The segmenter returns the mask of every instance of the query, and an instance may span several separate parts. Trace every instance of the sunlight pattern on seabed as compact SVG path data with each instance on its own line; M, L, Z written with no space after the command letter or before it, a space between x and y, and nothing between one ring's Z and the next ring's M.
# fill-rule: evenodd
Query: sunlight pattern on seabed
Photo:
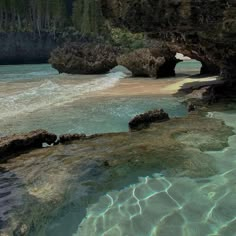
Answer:
M79 226L78 231L74 236L84 236L88 235L93 236L122 236L127 235L132 236L143 235L158 236L168 236L172 235L179 236L200 236L204 235L211 236L236 236L236 187L235 183L236 173L236 135L229 138L229 147L222 151L212 152L208 152L215 160L220 172L218 175L204 179L194 179L183 177L173 177L167 178L159 174L155 174L149 177L144 177L139 179L139 183L129 186L120 191L112 191L100 198L98 202L87 209L87 214ZM215 112L210 115L219 118L224 119L227 125L231 125L236 129L236 114Z

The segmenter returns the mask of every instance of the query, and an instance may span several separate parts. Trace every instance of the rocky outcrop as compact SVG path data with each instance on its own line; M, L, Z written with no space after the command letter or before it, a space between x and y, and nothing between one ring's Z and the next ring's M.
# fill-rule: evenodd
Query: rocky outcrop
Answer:
M57 137L55 134L48 133L47 131L43 130L37 130L29 133L23 134L14 135L0 138L0 162L5 160L6 158L17 155L21 152L27 151L32 149L34 148L38 148L42 147L43 144L46 143L49 145L53 144L56 141Z
M114 24L126 26L133 31L138 32L144 32L150 37L167 42L169 46L178 52L188 56L185 52L188 52L192 58L197 59L205 63L205 65L212 65L216 68L220 68L221 74L224 78L231 79L236 78L236 2L232 0L227 1L223 0L213 0L209 1L201 0L197 1L189 0L146 0L142 1L136 0L131 1L127 0L112 0L114 1L103 0L103 11L105 16L113 21ZM212 66L207 67L212 69Z
M200 72L201 75L209 74L212 75L216 75L220 73L220 69L218 65L215 64L209 60L208 55L203 54L199 52L200 53L195 53L199 51L198 47L192 46L192 47L185 45L174 44L170 42L167 43L167 44L170 50L174 52L180 52L186 56L201 62L202 66Z
M132 72L133 76L146 76L159 78L160 77L164 77L175 76L175 68L176 64L180 61L175 58L175 53L173 53L169 50L166 47L165 49L161 48L142 48L144 49L139 49L129 53L121 55L121 56L117 58L117 60L118 64L124 66L130 70Z
M131 131L134 130L141 130L141 129L149 127L149 126L151 123L162 122L169 120L169 115L161 109L159 110L155 110L149 111L139 115L135 116L129 123L129 127Z
M30 232L25 235L40 235L45 232L45 228L49 227L55 216L61 216L67 209L74 210L74 206L80 211L97 202L100 197L104 196L104 191L109 192L117 188L129 186L141 176L151 173L162 173L168 178L175 178L185 177L184 179L196 178L204 180L219 173L218 165L215 165L215 159L206 151L221 150L227 146L229 136L233 134L232 128L226 126L221 120L208 118L191 112L189 116L181 118L174 118L161 124L152 124L149 129L137 132L106 134L102 134L94 138L80 141L75 141L66 145L60 145L50 148L46 148L25 153L11 161L0 165L0 169L4 168L1 178L4 182L1 187L2 200L11 199L5 204L0 204L1 216L5 216L0 228L0 235L21 235L20 233ZM69 225L74 229L78 228L78 220ZM81 214L80 219L84 219L85 215ZM13 199L12 195L21 196ZM167 184L162 184L164 189Z
M60 135L59 139L59 143L63 143L70 142L76 140L82 140L86 138L86 135L84 134L62 134L64 135Z
M75 43L67 43L63 46L55 49L51 54L49 61L55 69L59 70L59 73L82 74L100 74L105 73L117 65L116 58L120 50L109 45L92 43L79 43L73 42Z
M5 33L1 32L0 35L0 64L15 64L38 63L47 63L51 51L57 47L58 43L53 35L48 33L41 33L40 37L37 33L25 32L11 32Z

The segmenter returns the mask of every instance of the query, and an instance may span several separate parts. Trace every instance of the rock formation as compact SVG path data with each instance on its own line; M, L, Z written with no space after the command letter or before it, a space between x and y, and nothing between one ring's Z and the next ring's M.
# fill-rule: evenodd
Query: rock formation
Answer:
M82 74L100 74L105 73L117 65L116 58L120 50L109 45L100 44L92 43L79 43L73 42L75 43L68 43L64 44L64 46L56 48L51 54L51 58L49 59L49 63L51 63L53 67L59 71L59 73Z
M209 1L201 0L197 1L189 0L142 0L144 1L135 0L131 1L127 0L103 0L103 12L106 17L112 20L115 25L124 25L135 32L144 32L151 37L160 40L167 42L170 47L175 48L176 52L182 53L188 55L205 63L208 68L220 68L221 74L224 78L231 79L236 77L236 2L233 0L213 0Z
M161 122L169 120L169 115L161 109L159 110L154 110L146 112L142 114L136 116L129 122L129 126L130 130L141 130L141 129L149 127L150 124L153 123L157 122Z
M20 152L22 152L33 149L34 148L38 148L42 147L43 144L46 143L49 145L53 144L56 141L57 137L55 134L48 133L47 131L43 130L37 130L24 134L14 135L0 138L0 162L5 160L8 156L16 155Z
M175 76L175 68L176 64L180 61L175 58L175 53L171 52L169 49L165 48L166 49L160 48L145 48L141 49L138 49L134 51L127 54L124 54L117 58L117 60L118 64L124 66L130 70L132 72L133 76L143 76L156 77L156 78L160 77L164 77Z
M74 140L82 140L86 138L86 135L84 134L62 134L64 135L60 135L59 140L60 143L64 143L73 141Z

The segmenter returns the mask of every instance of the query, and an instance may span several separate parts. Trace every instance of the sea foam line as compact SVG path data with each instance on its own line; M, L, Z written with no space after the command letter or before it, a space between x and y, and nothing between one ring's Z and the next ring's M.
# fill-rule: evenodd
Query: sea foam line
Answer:
M101 78L93 79L88 82L83 83L79 84L61 85L52 80L48 80L40 85L40 86L28 89L22 93L17 94L8 96L0 97L0 108L1 112L0 115L0 119L16 116L20 114L24 114L31 113L37 110L53 106L60 106L72 102L77 99L81 98L82 95L88 94L96 91L100 91L114 86L120 79L126 77L126 74L122 72L113 72L115 73L110 73Z

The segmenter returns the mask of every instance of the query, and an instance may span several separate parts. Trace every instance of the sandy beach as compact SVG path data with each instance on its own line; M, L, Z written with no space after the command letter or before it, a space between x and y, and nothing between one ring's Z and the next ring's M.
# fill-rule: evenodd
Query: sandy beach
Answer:
M179 90L183 89L192 88L196 88L205 85L209 85L221 83L221 80L216 76L208 76L204 77L195 77L197 78L189 77L181 77L162 79L138 78L128 78L120 80L116 85L107 89L99 91L90 95L94 96L144 96L151 95L170 96L176 94Z

